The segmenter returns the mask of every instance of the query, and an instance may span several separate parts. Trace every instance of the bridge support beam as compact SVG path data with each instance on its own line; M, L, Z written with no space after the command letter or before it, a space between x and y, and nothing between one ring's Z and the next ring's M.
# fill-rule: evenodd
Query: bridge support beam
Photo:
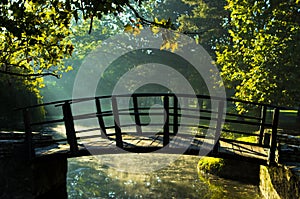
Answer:
M101 105L100 100L99 98L95 98L95 101L97 112L98 123L100 127L101 137L106 138L106 134L107 134L104 121L103 118Z
M63 110L64 120L66 131L68 144L70 145L70 153L74 155L78 153L78 146L75 129L74 124L73 117L70 104L69 102L65 102L62 107Z
M178 132L178 99L176 95L174 95L173 98L174 98L173 101L173 133L175 136Z
M112 105L114 120L115 130L116 142L116 146L120 148L123 148L122 131L121 133L120 121L118 107L117 101L116 97L113 96L112 99Z
M266 116L267 110L267 108L264 104L261 109L261 119L260 130L259 141L259 145L262 146L263 144L264 133L265 129Z
M134 95L132 98L133 98L133 102L134 110L135 121L137 133L138 135L142 135L142 130L140 118L138 108L138 101L137 96Z
M277 148L277 132L279 117L279 108L275 108L273 114L272 128L271 141L271 145L269 151L268 160L268 164L274 164L276 163L275 159L276 157L275 153Z
M169 98L168 96L164 96L164 100L163 98L164 104L164 112L165 110L164 119L163 140L163 145L164 147L168 145L170 141L169 128Z
M219 150L220 142L219 144L219 139L221 135L223 119L223 115L225 103L223 100L220 100L219 102L218 109L217 122L216 126L216 130L214 138L215 139L214 142L213 154L218 154Z

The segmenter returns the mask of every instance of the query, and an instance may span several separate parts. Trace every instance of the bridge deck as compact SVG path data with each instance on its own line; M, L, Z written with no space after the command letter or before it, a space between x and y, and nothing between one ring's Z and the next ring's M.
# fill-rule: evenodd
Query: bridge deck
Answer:
M208 142L213 142L213 140L206 140L205 145L202 138L195 138L191 139L185 136L170 136L170 143L167 147L163 147L163 135L141 136L129 134L123 134L123 150L117 147L113 137L109 139L93 135L86 136L78 139L79 147L79 153L75 155L70 153L69 146L67 143L62 141L47 147L36 148L36 155L40 156L57 153L62 153L71 157L92 154L98 155L105 154L110 154L131 152L136 153L146 153L155 151L159 153L168 153L194 155L206 155L218 157L227 157L259 162L265 164L267 160L267 150L261 147L237 143L231 143L224 141L220 141L220 145L218 149L218 153L212 153L212 147L213 145Z

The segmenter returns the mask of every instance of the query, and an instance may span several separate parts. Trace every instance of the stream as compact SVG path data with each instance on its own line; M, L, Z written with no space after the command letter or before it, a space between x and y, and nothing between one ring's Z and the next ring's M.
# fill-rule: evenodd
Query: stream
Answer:
M67 184L68 196L70 199L81 198L89 198L93 199L98 198L104 199L108 198L125 199L147 198L172 199L221 199L256 199L261 198L258 187L254 185L245 184L235 181L220 178L209 174L205 174L197 171L197 163L201 157L193 156L162 154L154 154L163 160L167 159L171 157L175 160L167 166L157 167L157 170L146 172L148 163L144 161L150 158L153 154L139 154L138 158L133 158L138 156L129 155L111 155L91 156L68 159L68 165ZM139 162L145 162L144 166L144 170L136 170L132 169L128 170L128 166L140 165ZM125 166L120 167L110 161L116 161L123 162ZM132 163L128 165L125 163Z

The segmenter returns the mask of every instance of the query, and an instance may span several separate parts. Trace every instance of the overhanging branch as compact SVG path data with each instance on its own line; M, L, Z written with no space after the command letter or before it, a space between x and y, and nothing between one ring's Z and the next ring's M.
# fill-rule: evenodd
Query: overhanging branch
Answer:
M6 71L4 71L0 70L0 73L3 74L15 76L26 78L31 77L36 77L34 78L48 76L53 76L57 78L59 78L59 75L52 73L47 73L31 74L25 74L17 73Z
M135 8L128 3L125 4L132 10L136 17L140 19L143 23L149 25L153 25L164 28L172 28L170 29L175 30L177 29L172 26L172 25L169 27L163 24L160 24L153 21L148 20L141 16ZM184 33L182 34L191 35L200 35L204 34L204 30L203 32L193 32L185 31L181 33Z
M132 10L136 17L140 19L144 24L153 25L164 28L171 28L169 27L168 27L162 24L157 23L153 21L148 20L143 17L139 14L135 8L128 3L125 4L131 9L129 10Z

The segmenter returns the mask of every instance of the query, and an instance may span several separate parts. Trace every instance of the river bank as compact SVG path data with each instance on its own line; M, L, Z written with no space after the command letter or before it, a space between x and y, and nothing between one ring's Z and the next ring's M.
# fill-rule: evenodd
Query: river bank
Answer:
M19 198L35 198L35 196L43 196L45 198L44 192L50 198L55 193L61 193L62 198L91 198L95 197L110 198L135 198L139 197L148 198L201 198L205 199L212 198L259 199L257 198L276 199L293 199L299 198L299 175L295 174L300 171L296 165L262 166L243 162L205 157L201 158L198 156L185 156L175 157L176 161L172 162L169 166L163 167L155 171L147 173L130 173L122 171L115 166L119 164L111 164L112 157L122 163L131 162L131 165L137 165L134 161L144 162L145 169L149 169L150 154L135 154L134 156L114 155L102 155L99 157L90 156L68 159L48 156L46 159L37 159L28 165L20 161L10 160L1 161L1 175L2 177L0 182L1 198L10 198L9 195L20 196ZM160 160L170 159L171 154L156 154ZM162 161L157 161L157 165L160 166ZM30 195L23 195L27 193Z
M250 183L254 185L258 186L262 196L266 199L300 199L300 164L295 163L287 165L266 166L253 163L247 163L243 161L223 159L219 158L204 157L199 161L197 166L198 172L210 173L226 179L237 180L244 183Z

